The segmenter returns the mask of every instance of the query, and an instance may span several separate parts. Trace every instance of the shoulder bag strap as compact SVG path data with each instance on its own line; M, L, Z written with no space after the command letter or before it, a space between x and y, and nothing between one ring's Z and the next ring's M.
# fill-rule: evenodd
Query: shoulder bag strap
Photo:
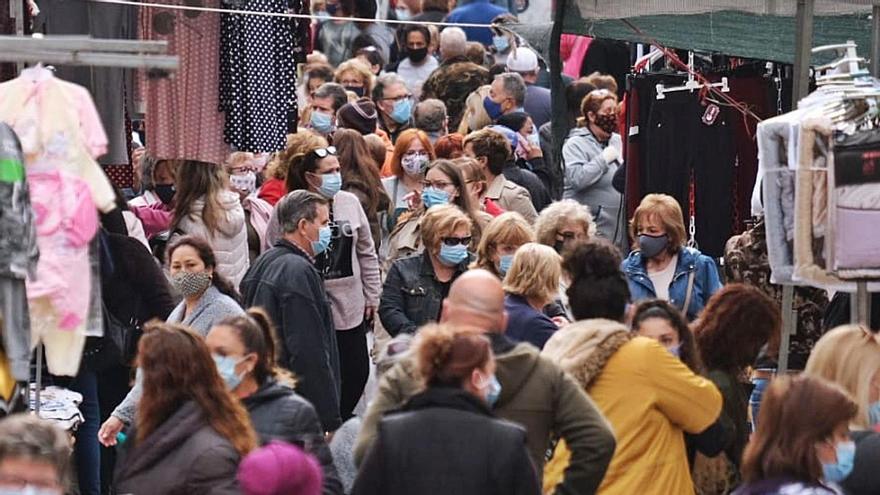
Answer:
M687 313L691 302L692 296L695 277L696 269L693 269L688 276L688 282L684 304L682 311L685 317L687 317Z

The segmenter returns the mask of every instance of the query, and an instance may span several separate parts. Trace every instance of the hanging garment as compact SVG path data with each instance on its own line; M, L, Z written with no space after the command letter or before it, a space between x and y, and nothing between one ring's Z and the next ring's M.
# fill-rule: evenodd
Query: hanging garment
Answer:
M24 160L20 143L14 131L6 124L0 121L0 275L24 280L35 269L39 255L36 243L36 234L33 211L31 207L28 184L26 180Z
M18 78L0 85L0 120L10 125L18 135L25 157L26 168L30 171L63 170L85 181L90 191L93 203L105 213L115 208L115 194L108 179L94 159L107 151L107 138L90 95L85 88L56 78L46 69L36 67L24 70Z
M876 248L880 243L877 227L880 223L880 170L878 163L880 157L880 130L858 132L851 136L840 135L834 141L833 165L829 167L830 176L829 237L833 240L829 244L829 266L842 278L880 278L880 251Z
M129 150L130 132L126 133L126 110L129 104L125 92L131 93L133 82L132 71L124 68L57 65L56 76L84 87L94 95L97 110L109 140L107 153L97 159L103 165L129 164ZM34 23L35 31L54 36L87 35L94 38L117 39L136 39L137 8L130 6L59 0L39 0L40 12Z
M232 14L221 14L220 66L220 109L226 113L224 140L237 151L272 152L283 149L286 145L286 136L289 131L295 131L297 119L296 81L295 40L299 39L295 31L296 25L286 18ZM298 6L289 0L223 0L222 5L226 8L260 12L283 13Z
M146 108L146 130L148 155L156 158L190 160L219 164L224 162L230 150L223 137L226 116L219 110L220 44L220 15L208 12L194 13L159 8L141 9L139 24L140 39L168 41L169 53L180 56L180 67L173 78L149 79L142 83ZM205 1L205 7L217 8L219 0ZM174 4L186 3L175 0Z

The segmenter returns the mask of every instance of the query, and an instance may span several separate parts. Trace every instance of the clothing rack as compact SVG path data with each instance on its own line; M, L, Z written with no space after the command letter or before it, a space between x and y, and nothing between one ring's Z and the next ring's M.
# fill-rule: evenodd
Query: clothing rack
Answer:
M666 98L665 93L684 91L689 91L691 92L705 88L709 88L720 87L722 92L728 93L730 90L727 77L722 77L721 82L715 83L704 84L697 81L694 75L694 51L688 51L688 78L686 83L682 86L668 88L661 84L656 84L656 99L661 100ZM647 60L651 63L653 55L649 55Z
M12 1L10 11L15 17L17 36L0 35L0 62L15 62L19 64L19 73L22 68L22 63L28 62L42 64L112 67L147 70L149 76L162 77L179 68L179 56L164 55L167 51L167 41L142 41L119 39L97 39L86 36L40 36L28 37L23 35L23 12L22 1ZM41 403L40 394L42 383L42 370L44 358L44 350L42 345L38 345L36 353L36 379L34 412L39 415ZM29 389L27 394L28 406L30 399Z

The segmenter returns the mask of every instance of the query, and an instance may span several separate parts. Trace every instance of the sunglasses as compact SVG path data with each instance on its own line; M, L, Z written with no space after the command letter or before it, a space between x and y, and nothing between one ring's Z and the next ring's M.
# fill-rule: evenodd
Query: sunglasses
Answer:
M325 148L319 148L312 151L316 156L323 159L330 155L336 156L337 151L334 146L330 146Z
M458 245L464 245L466 246L470 244L472 240L472 236L467 236L465 237L443 237L441 240L444 244L451 247Z

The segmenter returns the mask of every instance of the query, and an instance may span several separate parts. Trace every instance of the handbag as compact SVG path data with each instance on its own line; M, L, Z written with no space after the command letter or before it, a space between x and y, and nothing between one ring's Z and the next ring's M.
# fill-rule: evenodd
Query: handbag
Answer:
M137 353L138 342L143 332L140 322L133 318L127 324L114 316L102 301L103 325L104 333L103 337L91 339L87 345L83 355L83 365L93 371L101 371L117 366L130 367ZM138 313L139 303L135 307L134 315Z
M726 453L722 452L714 457L708 457L697 451L694 460L692 474L696 495L728 495L738 483L738 473L735 466Z

